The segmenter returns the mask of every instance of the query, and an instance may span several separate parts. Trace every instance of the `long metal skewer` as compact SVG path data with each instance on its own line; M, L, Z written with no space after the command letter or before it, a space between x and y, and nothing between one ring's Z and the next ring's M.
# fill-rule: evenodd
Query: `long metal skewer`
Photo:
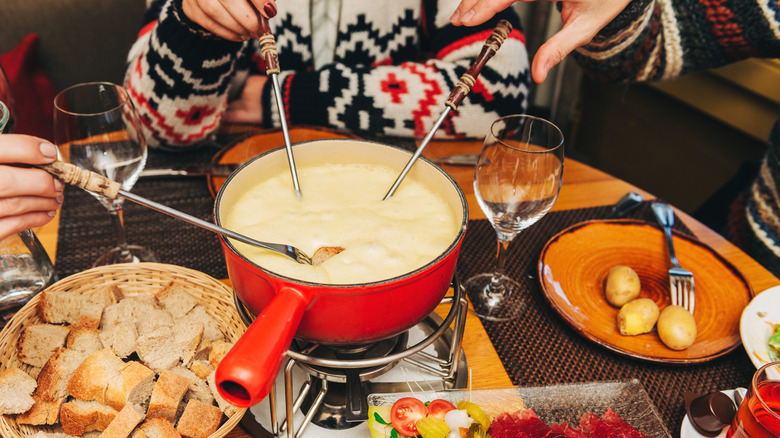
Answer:
M293 183L296 194L299 200L303 198L298 178L287 122L286 112L284 106L283 97L278 77L280 71L274 35L271 32L267 19L258 13L257 15L260 25L260 34L257 38L261 45L261 53L266 70L266 73L271 79L278 111L280 116L280 121Z
M471 90L482 68L485 64L498 50L512 29L511 24L505 20L500 20L484 44L480 54L472 65L461 77L445 103L446 107L432 128L418 147L383 199L386 200L393 195L416 161L425 149L435 133L451 111L456 109L466 96Z
M247 244L264 248L280 253L302 264L312 264L311 258L302 251L291 245L272 243L259 241L200 219L164 205L126 191L121 189L119 183L94 172L84 169L72 164L58 161L49 164L36 166L53 175L64 182L111 199L120 196L160 212L202 228Z

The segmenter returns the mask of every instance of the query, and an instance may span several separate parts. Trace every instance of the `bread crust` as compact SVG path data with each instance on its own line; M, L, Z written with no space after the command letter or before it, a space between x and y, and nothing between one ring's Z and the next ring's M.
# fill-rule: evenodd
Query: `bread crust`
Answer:
M209 405L194 399L188 402L181 417L178 422L176 429L183 438L207 438L217 430L220 424L222 417L222 412L217 406Z
M164 418L172 423L176 423L176 417L179 406L190 385L190 379L184 376L175 373L169 370L163 370L160 374L158 379L153 389L147 413L147 417L151 418L158 417Z

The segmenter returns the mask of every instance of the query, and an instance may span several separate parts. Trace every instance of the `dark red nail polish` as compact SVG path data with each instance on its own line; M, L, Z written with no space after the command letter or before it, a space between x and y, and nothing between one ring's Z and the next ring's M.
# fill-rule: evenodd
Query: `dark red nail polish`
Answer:
M276 16L277 12L277 10L274 4L272 3L267 3L264 7L264 11L268 18L272 18Z

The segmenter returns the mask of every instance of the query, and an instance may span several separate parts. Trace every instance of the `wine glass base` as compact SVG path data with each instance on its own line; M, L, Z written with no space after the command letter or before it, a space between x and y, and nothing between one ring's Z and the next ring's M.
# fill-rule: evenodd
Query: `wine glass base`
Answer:
M127 246L132 257L132 261L129 263L150 262L156 263L160 260L153 251L145 247L134 245ZM116 247L101 256L93 263L93 267L95 267L123 263L128 263L120 257L120 249Z
M525 299L521 294L521 286L516 281L505 275L501 274L497 277L498 283L493 282L494 273L484 273L469 278L463 285L471 303L475 314L481 318L490 321L509 321L517 318L526 310L527 306Z

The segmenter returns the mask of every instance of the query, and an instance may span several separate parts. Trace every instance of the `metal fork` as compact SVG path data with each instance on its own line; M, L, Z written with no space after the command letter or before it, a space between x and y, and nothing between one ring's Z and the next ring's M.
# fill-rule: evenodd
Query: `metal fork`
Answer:
M671 267L669 271L670 285L672 305L678 305L684 308L693 314L695 301L695 291L693 273L680 266L674 249L672 237L672 227L674 223L674 213L672 207L665 203L656 201L652 203L652 208L658 221L663 229L667 244L671 263Z

